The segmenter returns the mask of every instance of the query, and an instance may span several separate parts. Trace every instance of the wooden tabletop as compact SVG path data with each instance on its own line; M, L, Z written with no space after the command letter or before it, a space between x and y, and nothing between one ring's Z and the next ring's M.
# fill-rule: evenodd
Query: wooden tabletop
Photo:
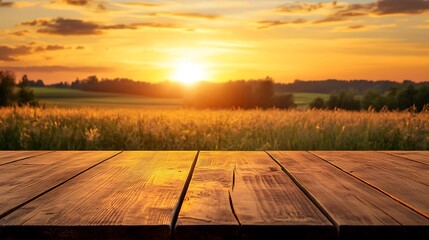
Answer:
M314 151L256 151L252 152L186 151L0 151L0 239L307 239L311 240L346 239L366 240L399 239L429 239L429 151L414 152Z

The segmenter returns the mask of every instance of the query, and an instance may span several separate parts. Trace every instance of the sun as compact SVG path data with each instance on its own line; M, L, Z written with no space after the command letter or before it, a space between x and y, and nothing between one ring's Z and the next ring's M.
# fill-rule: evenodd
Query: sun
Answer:
M176 65L172 75L172 80L186 84L192 84L205 79L206 77L206 73L205 69L203 65L198 63L183 61L185 62L180 62Z

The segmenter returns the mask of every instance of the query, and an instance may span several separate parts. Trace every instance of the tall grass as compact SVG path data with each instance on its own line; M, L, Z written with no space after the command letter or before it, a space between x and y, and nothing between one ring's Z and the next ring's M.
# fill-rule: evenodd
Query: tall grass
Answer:
M50 108L44 109L22 108L1 108L0 113L0 149L48 149L57 150L82 149L153 150L187 150L191 149L208 150L266 150L271 149L296 150L429 150L429 113L388 112L384 113L365 112L321 111L239 110L203 110L181 109L148 110L136 109L104 109L82 108L66 109Z

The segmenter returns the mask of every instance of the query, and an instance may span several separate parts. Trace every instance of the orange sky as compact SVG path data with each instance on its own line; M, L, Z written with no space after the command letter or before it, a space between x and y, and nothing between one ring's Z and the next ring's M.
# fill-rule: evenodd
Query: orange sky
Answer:
M27 73L30 79L42 79L48 83L73 80L95 74L101 78L125 77L140 80L157 82L173 78L178 67L184 62L199 65L204 73L202 77L210 81L223 81L235 79L263 78L268 75L278 82L289 82L299 78L305 80L335 78L342 79L401 80L429 81L429 0L379 0L321 1L235 0L197 1L193 0L159 1L140 1L124 0L118 1L82 0L13 1L0 0L0 69L10 69L20 74Z

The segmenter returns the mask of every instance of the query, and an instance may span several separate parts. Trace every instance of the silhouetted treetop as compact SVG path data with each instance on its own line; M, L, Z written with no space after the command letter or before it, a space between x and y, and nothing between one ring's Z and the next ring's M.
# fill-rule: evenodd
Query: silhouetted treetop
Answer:
M274 88L276 92L284 92L295 93L299 92L318 93L324 93L329 94L333 92L346 91L352 88L357 94L362 94L369 90L376 90L381 92L385 92L394 87L398 87L402 83L386 80L373 81L367 80L343 80L329 79L327 80L312 80L308 81L296 80L292 83L276 83ZM403 84L410 84L418 86L429 85L429 82L415 83L409 80L405 80Z

